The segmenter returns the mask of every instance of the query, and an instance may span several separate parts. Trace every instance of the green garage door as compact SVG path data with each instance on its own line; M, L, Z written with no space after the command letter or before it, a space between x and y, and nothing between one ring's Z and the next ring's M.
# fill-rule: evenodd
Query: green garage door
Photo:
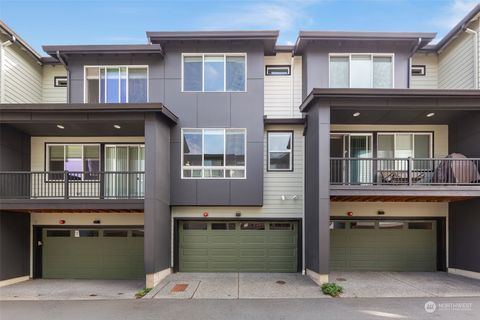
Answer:
M331 222L330 245L331 269L339 271L437 271L436 254L437 250L436 241L436 221L367 221L363 220L353 221L338 220Z
M140 279L145 277L144 269L143 252L144 241L142 229L115 229L43 229L42 264L42 278L92 279Z
M275 222L257 221L247 222L217 221L213 222L193 221L181 221L179 225L179 271L188 272L297 272L298 260L298 226L296 222Z

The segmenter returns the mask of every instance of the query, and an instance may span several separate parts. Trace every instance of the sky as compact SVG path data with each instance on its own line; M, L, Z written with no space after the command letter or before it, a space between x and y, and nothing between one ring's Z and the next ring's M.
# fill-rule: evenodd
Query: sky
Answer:
M438 32L437 41L442 37L470 11L480 1L470 0L265 0L261 1L245 0L218 0L214 1L174 0L0 0L0 18L35 49L44 56L41 45L72 44L132 44L147 43L145 31L227 30L280 30L279 44L293 44L300 30L368 31Z

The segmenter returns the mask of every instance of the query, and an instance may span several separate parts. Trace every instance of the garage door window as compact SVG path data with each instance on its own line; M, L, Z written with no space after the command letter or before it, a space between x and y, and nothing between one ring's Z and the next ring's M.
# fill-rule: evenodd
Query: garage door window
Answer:
M235 223L212 223L211 226L212 230L235 230L236 228L236 227Z
M99 231L97 230L78 230L78 237L98 237L99 235Z
M336 221L331 221L330 224L330 228L331 230L336 229L346 229L346 222Z
M188 223L184 223L183 226L183 230L207 230L207 223L199 222L190 222Z
M352 230L353 229L375 229L375 222L373 221L360 221L356 222L351 222L350 226Z
M132 230L132 237L144 237L144 230Z
M409 222L408 224L408 228L411 229L427 230L431 230L432 228L432 222Z
M265 230L265 224L263 223L242 223L241 225L241 229L244 230Z
M70 230L47 230L47 237L70 237Z
M403 229L404 225L404 223L403 222L391 221L380 221L379 224L379 228L382 229Z
M294 230L294 225L290 223L270 223L269 227L271 231L272 230Z
M127 237L128 235L128 231L126 230L104 230L103 232L103 236L106 237Z

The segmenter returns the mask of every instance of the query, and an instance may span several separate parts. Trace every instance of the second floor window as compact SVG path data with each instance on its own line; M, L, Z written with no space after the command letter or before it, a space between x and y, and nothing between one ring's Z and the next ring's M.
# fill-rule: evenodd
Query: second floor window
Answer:
M329 84L330 88L393 88L394 84L393 75L393 54L330 54L329 71Z
M85 103L144 103L148 102L148 68L145 66L89 66L85 68Z
M268 138L268 159L267 166L268 171L289 171L293 170L292 156L293 138L293 132L284 131L286 132L268 132L267 136Z
M246 54L183 54L183 91L190 92L241 92L246 91Z
M53 144L51 145L47 145L47 171L59 172L60 171L68 171L68 178L71 180L97 180L98 178L97 172L100 170L100 145L98 144L85 145L79 144L70 144L66 145L58 144ZM50 173L48 179L51 180L63 180L63 174L59 173Z
M210 129L182 129L182 178L196 178L213 179L217 178L239 179L246 177L246 129L220 129L212 128Z

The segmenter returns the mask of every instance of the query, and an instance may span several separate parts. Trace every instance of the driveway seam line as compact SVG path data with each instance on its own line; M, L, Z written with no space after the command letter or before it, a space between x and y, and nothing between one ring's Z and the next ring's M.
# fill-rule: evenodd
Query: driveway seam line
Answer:
M189 300L194 299L196 293L199 288L202 281L200 280L198 280L198 282L197 286L194 291L192 295L189 299Z
M394 280L409 286L423 292L431 295L434 297L439 297L439 296L432 292L419 288L412 284L404 280L399 279L394 276L395 275L389 274L387 272L386 276L389 277Z

